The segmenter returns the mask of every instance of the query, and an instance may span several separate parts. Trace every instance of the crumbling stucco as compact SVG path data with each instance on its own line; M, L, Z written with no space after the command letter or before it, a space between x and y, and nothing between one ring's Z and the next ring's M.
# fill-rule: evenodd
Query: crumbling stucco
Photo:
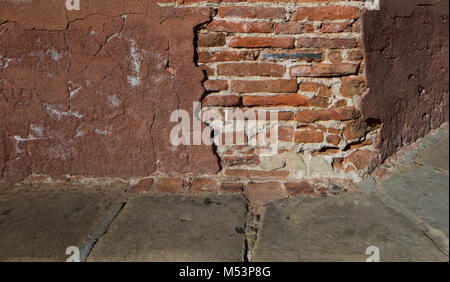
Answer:
M56 5L51 0L20 3L16 1L0 1L0 176L11 181L18 181L32 174L45 174L56 178L66 174L72 175L129 177L146 176L154 172L214 173L219 170L218 160L211 147L203 146L184 147L172 147L170 143L170 114L178 108L192 113L192 101L200 101L204 91L201 82L205 78L202 70L194 65L194 28L209 19L208 10L160 7L153 1L124 1L109 0L106 6L103 1L83 1L83 9L68 14L64 5Z
M410 143L422 137L431 130L437 128L449 119L449 41L448 30L449 2L445 0L381 0L381 11L367 11L363 17L364 37L366 52L366 75L369 90L361 100L360 108L364 117L379 120L383 125L377 146L381 151L380 162L394 153L399 147Z

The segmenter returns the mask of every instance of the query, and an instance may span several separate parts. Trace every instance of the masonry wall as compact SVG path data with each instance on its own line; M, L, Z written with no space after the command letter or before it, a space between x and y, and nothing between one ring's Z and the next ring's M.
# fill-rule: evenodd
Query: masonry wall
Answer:
M269 193L271 198L295 193L322 194L342 192L339 183L359 181L380 162L380 157L392 153L385 145L391 137L383 133L385 143L379 137L391 120L383 115L384 108L378 112L368 106L384 107L377 98L371 102L372 96L386 95L371 92L380 84L367 71L379 70L373 51L369 53L370 64L367 68L365 44L371 45L371 30L362 24L366 21L374 31L376 23L364 18L367 1L321 0L248 1L146 0L81 0L81 11L67 11L63 3L59 6L48 0L25 1L0 1L0 178L9 182L70 180L83 178L102 179L120 178L137 182L142 178L143 187L162 192L189 191L193 192L224 191L239 191L258 182L269 183L258 191ZM202 128L220 126L232 135L244 132L244 142L195 146L173 146L170 142L171 129L176 125L170 121L171 112L184 109L194 118L202 115ZM270 155L261 154L269 148L258 139L267 135L273 125L268 122L257 124L247 123L243 129L210 121L207 114L216 113L225 116L228 110L257 111L262 115L252 118L258 121L274 112L278 114L278 145ZM192 108L193 102L202 102L202 111ZM369 76L372 87L368 92L366 80Z
M197 33L197 64L206 71L207 78L204 84L207 93L202 102L206 112L211 108L226 110L230 108L255 109L278 113L280 123L278 131L280 144L276 155L268 157L259 155L260 146L239 145L235 146L218 145L217 150L225 176L251 177L259 175L274 177L300 179L335 178L358 180L378 161L374 145L379 124L375 120L363 121L354 103L365 90L364 52L361 34L362 28L361 14L366 1L163 1L166 5L212 7L215 13L210 22L199 27ZM267 135L267 127L245 132L249 141L256 143L259 135Z

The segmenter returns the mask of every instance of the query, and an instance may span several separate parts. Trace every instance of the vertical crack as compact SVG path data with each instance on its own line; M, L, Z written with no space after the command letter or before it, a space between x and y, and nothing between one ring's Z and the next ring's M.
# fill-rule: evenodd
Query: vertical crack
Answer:
M256 213L251 207L250 203L247 197L243 193L242 195L247 201L246 207L247 211L246 216L246 220L244 228L245 236L244 249L244 253L243 262L251 262L253 258L254 254L254 250L258 239L258 234L261 229L262 225L261 214Z

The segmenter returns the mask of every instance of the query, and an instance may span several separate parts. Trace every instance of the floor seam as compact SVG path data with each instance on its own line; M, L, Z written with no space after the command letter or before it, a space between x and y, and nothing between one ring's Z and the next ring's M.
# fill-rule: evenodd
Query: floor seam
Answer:
M123 201L116 204L110 208L102 218L101 220L93 229L88 235L88 237L85 241L80 248L80 262L86 262L91 252L95 245L101 238L105 234L106 234L110 226L115 219L124 208L127 203Z

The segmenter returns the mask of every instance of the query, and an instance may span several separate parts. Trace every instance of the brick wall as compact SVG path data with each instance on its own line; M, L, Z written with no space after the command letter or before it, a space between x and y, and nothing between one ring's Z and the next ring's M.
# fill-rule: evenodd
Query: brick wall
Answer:
M371 93L367 87L367 34L363 37L363 30L379 34L375 24L363 27L363 14L373 1L339 0L292 0L276 1L254 0L201 1L193 0L135 0L81 0L81 11L67 11L63 5L55 6L51 0L36 1L0 1L0 35L6 38L0 44L0 179L15 182L25 179L30 182L67 181L111 181L116 178L138 184L135 190L161 192L239 192L245 189L248 198L271 199L297 193L320 195L335 194L353 188L380 160L380 132L392 117L369 113ZM212 146L169 146L170 112L183 108L193 115L192 102L202 102L203 121L211 126L216 125L205 117L213 111L225 115L228 110L258 110L264 118L276 112L280 121L277 128L279 145L271 156L260 154L268 147L258 142L259 137L268 135L272 125L268 122L244 127L244 142L224 145L218 142ZM225 128L228 133L236 135L242 132L234 124ZM19 44L17 38L24 38L27 44ZM383 108L382 104L373 103L374 108ZM253 183L269 183L255 188ZM364 99L365 112L359 107ZM383 95L390 96L389 91L383 90Z
M357 181L377 162L377 153L374 147L379 125L372 120L363 121L355 104L365 89L364 54L361 33L361 14L366 1L329 1L315 0L287 1L157 1L162 5L181 7L210 7L214 9L214 15L210 22L197 28L197 65L204 69L207 77L203 84L207 92L202 101L205 112L213 108L223 110L231 108L256 109L267 112L277 112L280 120L278 135L280 143L278 154L268 157L258 155L259 145L239 144L234 146L218 145L217 149L224 176L241 177L277 177L295 179L339 178ZM256 138L267 129L263 127L246 134L248 139Z

